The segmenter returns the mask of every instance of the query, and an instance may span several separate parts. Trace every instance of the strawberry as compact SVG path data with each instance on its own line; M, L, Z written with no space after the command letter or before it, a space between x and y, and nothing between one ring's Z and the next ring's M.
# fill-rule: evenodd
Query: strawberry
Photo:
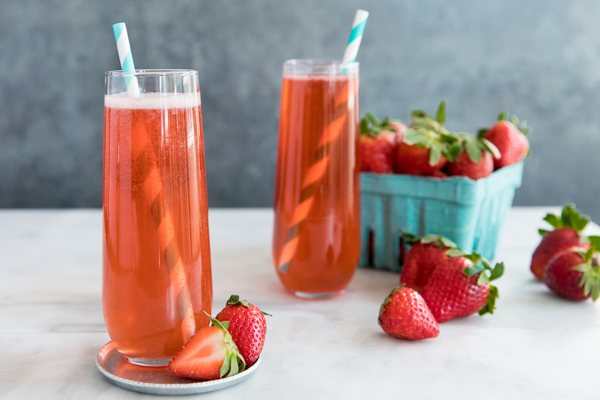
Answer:
M212 326L202 328L195 334L188 341L169 363L168 370L178 376L200 380L211 380L234 375L245 369L245 362L238 350L231 336L227 330L228 322L222 323L215 319L211 318Z
M492 126L488 131L481 130L481 136L484 137L496 146L500 153L500 158L494 159L494 166L496 169L516 163L520 161L524 158L529 155L529 143L525 135L529 132L524 123L519 126L519 122L517 118L513 116L509 122L508 118L509 114L504 112L499 114L497 123Z
M494 312L498 291L496 287L489 284L489 282L498 278L503 274L504 268L503 262L496 265L493 269L487 260L474 252L470 255L455 247L446 252L447 258L444 263L437 266L420 293L430 308L438 323L444 322L454 318L468 316L477 312L481 315Z
M216 317L217 320L229 323L229 331L242 356L248 365L252 365L259 357L262 351L264 344L266 332L266 322L263 314L270 315L260 311L256 306L246 301L240 301L238 295L231 295L224 308Z
M585 248L589 247L587 240L581 233L590 221L589 217L580 213L572 203L563 207L560 217L553 214L549 213L543 219L555 228L552 232L541 229L538 231L543 238L538 246L535 250L532 256L530 268L532 272L538 279L543 280L543 275L547 265L552 258L560 252L574 246L584 247Z
M401 122L386 118L381 122L372 113L367 112L360 122L360 136L359 140L360 160L361 171L388 174L394 172L395 159L395 155L398 139L401 141L404 134L404 126Z
M421 291L430 278L435 268L446 261L446 251L451 248L456 248L456 244L449 240L441 236L435 235L428 235L421 237L417 237L410 234L403 234L406 243L412 245L406 256L402 269L400 277L400 283L419 292Z
M600 237L594 237L596 243L591 248L587 249L579 247L572 247L559 253L548 264L544 273L543 281L550 289L560 296L572 300L585 300L591 297L595 302L600 294L600 253L597 252L597 245L600 244Z
M414 110L411 114L411 119L413 123L407 128L403 142L398 146L396 164L396 172L402 174L425 175L430 175L435 171L440 169L447 163L447 156L448 144L456 140L447 130L444 125L445 119L445 110L446 104L443 100L438 107L435 119L425 112L418 110Z
M380 309L378 323L387 334L400 339L417 340L432 338L439 336L439 328L437 323L427 305L419 293L403 285L395 288L385 300Z
M433 171L429 176L433 178L441 179L445 179L448 178L448 175L442 171L440 170L435 170L437 171Z
M500 154L496 146L484 138L476 138L467 134L462 134L459 141L451 145L449 151L452 156L452 158L445 168L446 173L451 176L465 176L471 179L476 180L489 176L494 171L494 163L493 158L499 158Z

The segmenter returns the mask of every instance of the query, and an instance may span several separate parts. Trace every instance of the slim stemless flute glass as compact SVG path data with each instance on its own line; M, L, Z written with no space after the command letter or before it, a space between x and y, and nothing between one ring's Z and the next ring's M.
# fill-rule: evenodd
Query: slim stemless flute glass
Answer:
M359 171L357 163L359 112L359 89L358 62L344 63L332 60L289 60L284 63L280 118L276 186L274 204L275 218L273 244L273 258L278 276L287 290L300 297L316 298L331 296L342 292L349 284L357 267L360 251L360 206Z
M196 330L208 325L212 302L212 286L204 154L198 73L191 70L140 70L132 73L117 71L106 72L104 135L103 225L103 313L109 335L117 350L135 364L153 366L164 365L177 353ZM126 85L132 79L138 81L140 97L128 97Z

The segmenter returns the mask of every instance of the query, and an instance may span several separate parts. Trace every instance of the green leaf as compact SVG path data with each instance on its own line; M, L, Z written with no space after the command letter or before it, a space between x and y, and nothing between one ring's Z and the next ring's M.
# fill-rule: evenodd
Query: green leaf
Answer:
M436 119L440 124L444 124L446 119L446 101L444 100L439 104L436 115Z
M433 119L429 114L424 111L420 110L413 110L411 113L411 117L410 117L413 122L415 122L422 119L428 119L432 120Z
M489 295L488 300L486 304L478 313L480 315L484 315L488 313L492 314L496 307L495 308L496 299L500 297L499 296L498 290L495 286L491 285L489 285Z
M437 164L441 158L442 152L441 146L435 144L430 147L429 162L430 165L433 166Z
M451 161L455 161L460 155L463 150L463 144L459 142L458 142L449 146L448 151Z
M484 138L487 134L489 130L486 128L480 128L477 132L477 137L480 139Z
M551 225L551 226L555 228L559 228L563 226L560 218L554 214L549 213L542 219L547 222Z
M516 128L519 124L519 120L516 116L512 116L510 119L510 121Z
M509 114L509 113L505 111L506 112L501 112L498 116L497 121L503 121L508 120Z
M481 150L476 141L468 141L466 145L466 150L470 160L475 163L479 164L481 161Z
M593 249L595 249L595 251L600 251L600 236L594 236L592 235L587 237L588 240Z
M448 250L446 253L447 256L450 257L466 256L468 254L462 250L458 248L455 248Z
M490 282L490 280L486 274L481 272L478 278L477 283L478 285L482 285Z
M481 263L478 263L474 265L467 268L466 268L462 271L464 275L470 277L482 272L486 269L485 268Z
M499 159L501 156L501 154L499 150L493 143L488 140L484 138L480 138L480 143L484 146L486 150L492 154L495 159Z
M226 356L221 368L220 373L220 377L223 377L230 372L231 362L232 355L228 352L227 352Z
M364 117L363 117L360 122L360 134L363 135L368 135L369 133L369 124L366 118Z
M542 236L544 236L550 232L547 230L542 229L538 229L538 233Z
M439 240L445 247L450 248L455 248L458 246L454 242L442 236L439 236ZM600 237L599 238L600 240Z
M412 234L408 232L404 232L402 235L406 241L409 245L412 245L420 241L420 237Z
M440 139L444 142L450 144L456 143L460 140L459 139L456 135L451 133L447 133L441 132L440 135Z
M499 278L503 275L505 267L503 262L499 263L497 263L492 271L490 278L490 282Z

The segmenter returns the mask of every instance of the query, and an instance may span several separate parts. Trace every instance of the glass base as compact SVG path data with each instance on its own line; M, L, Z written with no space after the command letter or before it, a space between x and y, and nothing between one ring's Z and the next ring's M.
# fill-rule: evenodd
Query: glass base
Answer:
M171 360L169 359L149 359L131 358L127 357L128 361L133 364L140 366L147 367L163 367L168 365Z
M343 291L344 290L340 291L321 293L311 293L295 291L290 291L291 293L297 297L303 298L306 299L323 299L333 297L338 295L342 293Z

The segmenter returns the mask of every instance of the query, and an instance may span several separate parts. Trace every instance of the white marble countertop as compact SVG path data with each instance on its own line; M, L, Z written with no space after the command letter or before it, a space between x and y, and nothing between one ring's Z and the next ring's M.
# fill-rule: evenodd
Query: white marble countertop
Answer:
M215 310L219 310L232 292L248 299L270 314L262 365L247 381L228 389L198 396L208 399L242 398L251 399L362 399L383 396L399 399L502 399L521 398L545 400L595 396L600 369L600 304L571 302L557 298L531 276L528 266L532 252L538 241L537 228L545 226L541 218L550 208L512 208L502 236L497 259L505 261L506 275L496 283L500 291L497 312L491 316L473 316L441 324L439 338L418 342L401 341L385 335L376 323L380 304L398 281L399 274L360 268L346 293L334 299L319 301L299 300L285 293L273 269L270 254L272 213L269 209L211 210L210 223L213 264ZM98 349L108 341L101 312L101 212L97 210L36 211L1 210L0 219L0 399L135 399L160 397L126 391L109 383L96 369L94 361Z

